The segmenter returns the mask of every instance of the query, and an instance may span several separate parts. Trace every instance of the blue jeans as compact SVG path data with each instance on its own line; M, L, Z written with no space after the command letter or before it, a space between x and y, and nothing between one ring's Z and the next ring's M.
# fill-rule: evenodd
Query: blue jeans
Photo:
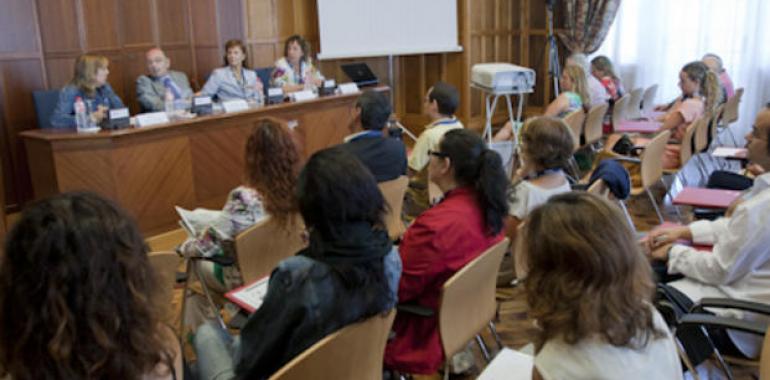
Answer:
M201 380L225 380L235 378L235 362L240 356L240 337L233 337L216 323L210 321L200 326L197 331L195 337L194 342L197 358L198 378Z

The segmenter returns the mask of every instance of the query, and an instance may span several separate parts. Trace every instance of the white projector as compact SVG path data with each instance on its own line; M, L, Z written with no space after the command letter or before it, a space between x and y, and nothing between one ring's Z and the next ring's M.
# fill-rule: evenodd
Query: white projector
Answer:
M529 68L514 65L507 63L487 63L483 64L477 64L472 67L472 73L471 80L474 85L493 91L531 92L535 84L535 71Z

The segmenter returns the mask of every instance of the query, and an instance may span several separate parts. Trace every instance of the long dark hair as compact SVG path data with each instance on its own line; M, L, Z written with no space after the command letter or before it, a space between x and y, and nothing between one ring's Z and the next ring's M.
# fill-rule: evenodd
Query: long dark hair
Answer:
M385 201L372 174L355 156L340 147L333 147L315 153L308 161L299 176L297 190L300 212L310 232L310 248L306 250L310 256L329 265L339 277L347 292L359 294L364 293L366 298L375 301L367 303L374 306L370 314L382 311L391 298L384 273L383 256L390 251L391 245L384 227L383 216L385 209Z
M440 151L449 158L454 169L455 180L462 186L473 186L476 192L479 204L483 212L488 235L494 235L499 233L503 227L503 221L508 212L508 196L510 185L504 170L500 156L495 152L487 148L478 134L467 129L455 129L447 132L441 141L440 146Z
M157 281L148 259L146 246L134 222L113 203L93 193L67 193L48 198L28 207L8 236L0 274L0 367L15 379L64 378L68 379L105 378L139 379L162 363L173 369L173 353L159 332L162 306L157 298Z

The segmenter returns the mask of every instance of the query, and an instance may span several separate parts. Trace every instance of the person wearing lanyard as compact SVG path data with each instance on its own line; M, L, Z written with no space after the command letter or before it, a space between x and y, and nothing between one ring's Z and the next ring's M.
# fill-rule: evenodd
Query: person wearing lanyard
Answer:
M573 140L572 134L563 120L555 117L539 116L528 120L522 128L518 147L521 164L515 175L513 189L513 195L509 201L509 212L506 221L506 233L512 243L516 237L518 226L535 208L547 202L551 196L571 191L571 187L562 169L567 163L572 154Z
M284 48L284 56L275 62L275 68L271 76L272 86L282 88L284 93L288 93L303 90L307 84L316 87L320 87L324 80L323 76L312 63L310 56L310 50L309 45L305 39L298 35L293 35L286 40Z
M350 127L355 133L346 137L342 147L357 157L370 171L378 182L382 182L392 180L406 174L406 151L403 143L400 139L384 135L384 130L391 113L391 108L388 99L381 93L370 90L366 90L357 100L354 111L355 115Z
M226 52L225 61L226 67L218 68L214 70L200 92L201 95L216 97L220 101L225 101L233 99L243 99L245 100L256 99L263 90L263 85L261 81L254 70L248 69L245 46L241 40L228 40L225 45Z
M424 97L423 112L431 121L417 139L408 160L408 174L411 178L405 205L407 216L416 216L429 206L428 192L427 165L430 161L429 151L436 150L441 139L448 130L463 128L463 124L453 115L459 103L459 92L453 85L443 82L438 82L429 89Z

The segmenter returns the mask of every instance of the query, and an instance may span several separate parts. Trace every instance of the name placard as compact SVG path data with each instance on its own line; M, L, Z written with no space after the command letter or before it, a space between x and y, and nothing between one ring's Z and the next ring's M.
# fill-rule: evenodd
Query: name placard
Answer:
M144 127L161 124L169 123L171 121L166 113L162 111L160 112L145 113L136 115L136 127Z
M357 93L360 91L359 88L356 83L352 82L348 82L350 83L343 83L338 86L338 88L340 92L340 94L344 95Z
M302 91L295 92L291 94L290 93L291 98L296 102L306 101L309 100L314 99L318 97L317 93L316 95L312 90L304 90Z
M238 112L248 110L249 106L247 101L243 99L233 99L235 100L230 100L222 102L222 106L225 113Z
M323 87L328 88L332 88L336 86L336 81L333 79L327 79L329 80L325 80L323 84Z
M111 109L109 112L109 118L114 120L115 119L127 118L130 117L129 110L128 108L121 108L117 109Z
M275 87L273 88L269 88L267 93L269 97L279 96L283 96L283 89L279 87Z
M208 105L212 104L212 98L209 96L198 96L193 98L193 106L197 106Z

